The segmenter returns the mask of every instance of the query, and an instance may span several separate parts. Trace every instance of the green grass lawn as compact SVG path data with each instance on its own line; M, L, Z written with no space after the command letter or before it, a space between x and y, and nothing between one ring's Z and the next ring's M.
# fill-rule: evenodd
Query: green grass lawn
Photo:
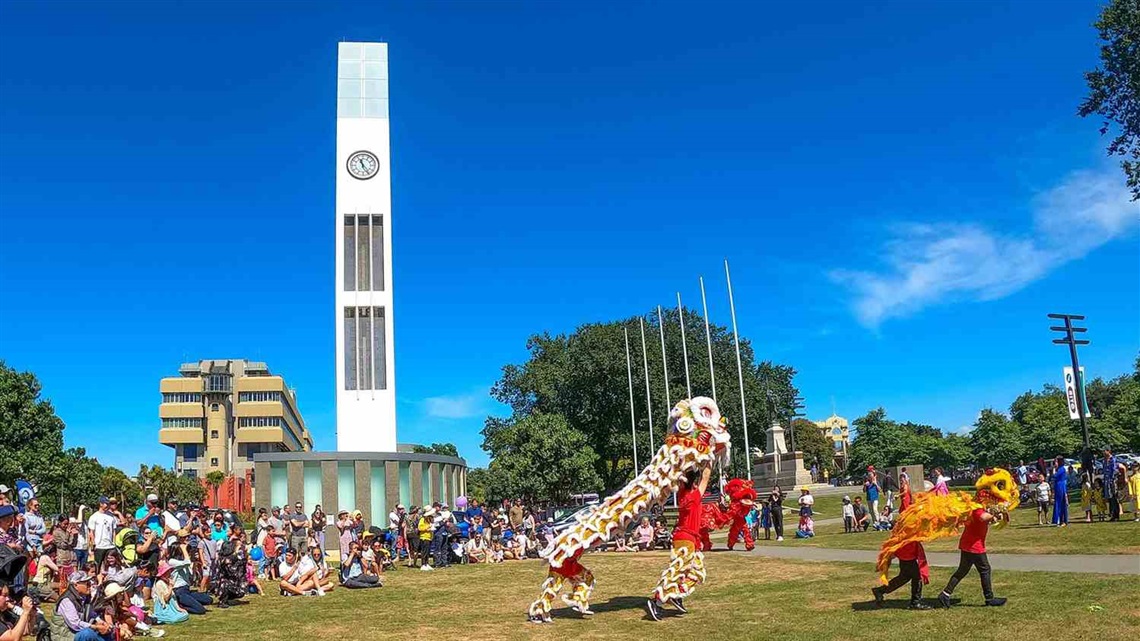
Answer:
M991 554L1105 554L1134 555L1140 554L1140 522L1096 522L1092 523L1074 522L1065 528L1037 525L1035 513L1029 510L1017 510L1011 525L1001 529L991 529L987 539L987 547ZM817 536L811 539L795 539L790 533L794 531L796 521L792 520L786 532L785 540L781 545L800 545L804 546L870 550L879 548L890 532L871 532L844 534L842 524L829 524L816 527ZM949 537L926 544L927 551L946 552L957 550L957 537Z
M359 591L338 590L324 597L250 597L248 605L219 610L168 628L168 640L257 640L286 637L316 641L338 639L623 639L645 639L663 635L678 639L779 639L820 641L858 639L881 641L927 639L1007 639L1016 626L1078 638L1110 640L1140 637L1140 577L999 572L994 577L996 592L1011 599L1004 609L983 608L976 574L966 579L955 596L963 601L950 611L911 612L901 608L906 597L900 590L882 611L873 608L869 592L875 578L870 564L819 564L781 561L729 552L707 554L708 581L687 603L691 613L656 622L646 619L643 602L669 560L666 552L628 554L590 554L584 560L597 576L593 618L581 618L558 603L552 627L525 623L523 614L545 576L545 564L535 560L492 566L461 566L429 573L403 569L389 574L384 588ZM936 567L926 595L933 597L950 572Z

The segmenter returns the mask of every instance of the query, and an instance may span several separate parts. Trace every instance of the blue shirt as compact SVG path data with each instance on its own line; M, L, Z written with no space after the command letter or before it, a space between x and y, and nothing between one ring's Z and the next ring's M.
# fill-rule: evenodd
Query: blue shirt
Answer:
M869 501L877 501L879 497L879 487L875 484L870 484L867 489L867 496Z
M161 536L164 530L163 526L162 513L148 517L145 523L145 526L155 532L156 536ZM137 509L134 516L136 522L146 516L149 511L148 507L144 505Z
M1055 472L1053 478L1053 489L1055 497L1063 494L1067 494L1067 471L1065 467L1061 465Z

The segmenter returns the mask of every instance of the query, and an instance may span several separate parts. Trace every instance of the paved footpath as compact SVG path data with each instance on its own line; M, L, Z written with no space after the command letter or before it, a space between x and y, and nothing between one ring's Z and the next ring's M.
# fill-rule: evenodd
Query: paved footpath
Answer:
M1140 575L1140 555L1058 555L1010 554L990 554L988 558L992 567L997 570L1032 571ZM771 546L758 546L750 554L777 558L813 561L865 562L875 563L878 550L855 550L792 546L783 547ZM929 565L944 567L958 567L960 554L928 552L927 557Z

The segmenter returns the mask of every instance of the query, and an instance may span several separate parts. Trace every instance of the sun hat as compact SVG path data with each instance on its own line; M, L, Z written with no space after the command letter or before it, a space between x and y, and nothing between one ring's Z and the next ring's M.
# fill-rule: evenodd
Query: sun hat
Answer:
M104 589L104 597L109 598L116 596L124 590L123 586L117 583L113 582L109 582Z
M427 507L423 512L423 516L428 517L434 516L437 512L436 508L432 507Z
M363 516L361 511L357 509L352 512L352 515L354 518Z
M162 577L170 573L174 568L165 561L164 561L159 564L156 576Z
M89 582L93 581L94 578L83 571L76 571L70 575L68 579L70 584L74 585L75 584Z

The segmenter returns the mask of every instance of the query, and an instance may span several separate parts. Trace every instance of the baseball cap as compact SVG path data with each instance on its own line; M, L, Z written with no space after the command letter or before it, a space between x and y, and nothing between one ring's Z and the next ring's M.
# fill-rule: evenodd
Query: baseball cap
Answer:
M151 493L147 495L146 500L148 502L158 502L159 498L156 494Z
M396 506L398 510L399 509L406 509L404 505L401 503Z
M10 488L4 484L0 484L0 494L5 494L9 492Z
M98 499L98 504L109 504L110 501L108 497L104 496L100 496Z
M14 506L10 505L4 505L0 507L0 518L11 516L16 514L17 510Z

